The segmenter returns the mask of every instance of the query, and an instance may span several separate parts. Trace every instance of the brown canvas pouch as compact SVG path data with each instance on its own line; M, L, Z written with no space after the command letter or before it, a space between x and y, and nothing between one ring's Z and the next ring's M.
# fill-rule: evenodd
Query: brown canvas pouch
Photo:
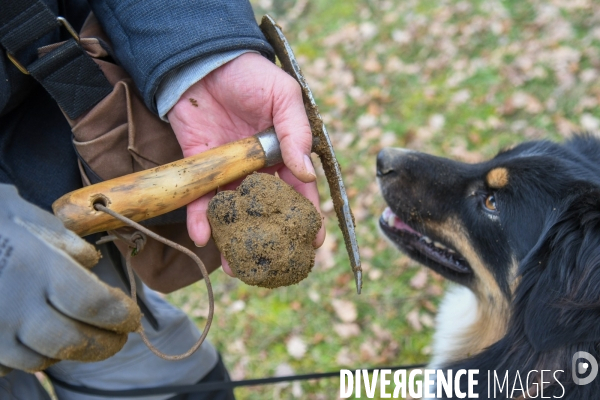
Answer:
M84 186L90 184L151 168L183 158L181 149L169 124L161 120L146 107L131 78L123 68L113 62L111 55L110 42L94 15L90 14L80 33L80 44L99 66L113 88L111 93L90 110L73 121L64 114L72 128L74 145L80 159L79 166ZM186 255L149 237L142 251L131 259L133 268L148 287L167 293L188 285L202 278L197 265ZM185 210L181 209L143 223L152 231L191 250L200 257L210 273L220 265L219 253L212 239L204 248L196 247L188 235L185 220ZM42 57L61 43L41 48L38 53ZM115 241L122 254L131 250L123 241ZM118 233L129 236L135 231L131 228L119 228Z

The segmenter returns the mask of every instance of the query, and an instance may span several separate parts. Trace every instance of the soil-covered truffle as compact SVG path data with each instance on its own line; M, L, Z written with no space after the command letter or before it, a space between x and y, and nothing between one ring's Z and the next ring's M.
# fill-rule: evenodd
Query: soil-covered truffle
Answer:
M306 278L314 265L315 250L312 244L321 226L321 217L311 202L297 192L290 186L277 177L262 173L256 173L247 177L235 191L221 191L209 202L208 215L214 240L236 276L247 284L269 288L292 285Z

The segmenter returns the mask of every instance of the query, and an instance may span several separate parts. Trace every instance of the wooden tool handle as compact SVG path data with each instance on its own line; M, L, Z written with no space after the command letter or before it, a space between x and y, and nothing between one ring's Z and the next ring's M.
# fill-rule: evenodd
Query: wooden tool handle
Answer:
M82 236L102 231L111 230L123 226L121 222L104 213L95 210L94 204L99 202L113 210L135 221L142 221L171 211L181 207L221 186L240 178L265 166L265 153L258 139L254 136L249 138L230 143L207 151L200 154L147 170L127 175L93 185L68 193L54 202L52 206L55 215L64 222L65 227Z

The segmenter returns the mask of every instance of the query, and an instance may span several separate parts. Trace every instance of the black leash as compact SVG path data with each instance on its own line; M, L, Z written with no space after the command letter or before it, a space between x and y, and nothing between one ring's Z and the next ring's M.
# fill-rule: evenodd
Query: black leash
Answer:
M69 384L51 377L52 383L65 389L84 394L108 397L139 397L164 394L177 394L206 392L248 386L253 386L273 384L283 382L299 381L329 378L339 376L340 371L338 371L278 377L233 381L209 382L190 385L183 385L162 387L108 391L99 389L77 386ZM390 367L383 367L373 368L366 370L370 373L376 369L399 370L405 369L408 370L423 367L427 364L412 364Z

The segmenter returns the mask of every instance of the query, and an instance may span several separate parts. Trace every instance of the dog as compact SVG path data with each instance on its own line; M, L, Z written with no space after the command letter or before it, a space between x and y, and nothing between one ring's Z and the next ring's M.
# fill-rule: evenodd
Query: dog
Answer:
M600 377L585 385L576 384L573 373L581 374L583 370L575 371L575 353L583 351L599 360L600 326L600 140L588 134L580 134L561 144L545 141L527 142L502 151L486 163L468 164L405 149L385 148L377 155L377 175L381 192L388 206L379 221L380 229L393 244L413 259L453 282L440 304L430 367L443 371L479 369L479 379L474 391L481 398L522 398L543 397L579 400L600 398ZM492 391L494 372L501 381L506 375L509 388L518 387L513 393ZM460 386L466 391L467 379L461 379Z

